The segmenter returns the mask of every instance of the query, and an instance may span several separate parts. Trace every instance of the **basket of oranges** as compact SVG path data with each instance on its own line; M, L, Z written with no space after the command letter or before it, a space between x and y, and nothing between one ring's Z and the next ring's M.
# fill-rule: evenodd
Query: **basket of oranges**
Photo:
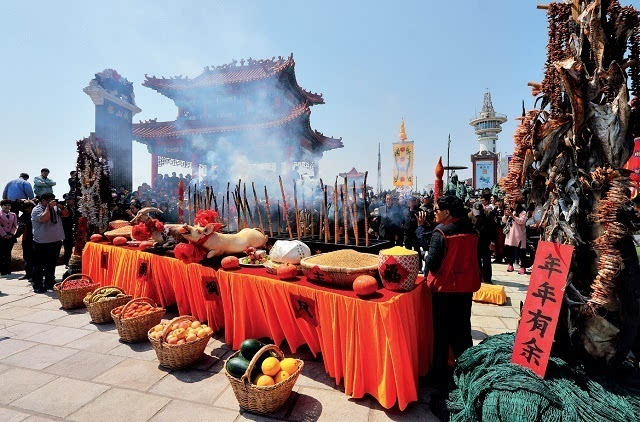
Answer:
M231 385L240 407L251 412L259 414L266 414L273 413L285 403L291 392L304 365L301 359L285 358L283 353L276 345L263 345L256 351L257 340L248 339L244 341L239 351L231 355L225 363L225 373Z
M114 321L120 337L123 342L136 342L141 341L147 338L149 330L160 323L165 312L165 309L158 307L154 301L147 297L142 297L131 300L124 305L115 308L111 311L111 315Z
M191 316L179 316L166 323L159 324L155 326L148 331L148 337L156 353L161 366L171 369L179 369L190 365L198 360L203 354L206 346L214 331L205 324L201 324L198 320Z
M99 287L99 284L93 281L91 277L85 274L72 274L63 281L54 285L54 289L63 309L72 309L84 306L83 300L87 294Z

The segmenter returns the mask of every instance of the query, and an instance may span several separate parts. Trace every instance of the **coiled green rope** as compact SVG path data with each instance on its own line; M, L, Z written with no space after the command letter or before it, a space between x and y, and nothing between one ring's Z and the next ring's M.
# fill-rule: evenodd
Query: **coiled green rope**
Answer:
M447 404L451 421L483 421L487 422L500 421L518 422L541 421L640 421L640 372L631 367L600 374L586 373L584 367L571 365L558 358L552 358L548 366L546 379L541 379L528 369L509 363L513 346L514 334L500 334L487 339L477 346L469 349L460 356L454 371L455 389L450 392Z

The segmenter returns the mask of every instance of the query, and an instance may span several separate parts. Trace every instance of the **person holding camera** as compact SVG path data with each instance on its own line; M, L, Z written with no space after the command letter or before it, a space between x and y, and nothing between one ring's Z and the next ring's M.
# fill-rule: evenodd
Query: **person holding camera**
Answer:
M0 213L0 275L6 275L10 274L11 253L13 246L16 242L16 238L15 236L17 229L17 217L15 213L11 212L12 201L8 199L3 199L0 204L2 210Z
M44 293L48 289L52 289L55 282L55 267L59 256L62 243L65 237L64 230L62 223L61 212L57 206L57 202L53 193L44 193L40 199L40 204L33 209L31 217L32 218L34 247L34 257L33 282L34 292L39 293Z

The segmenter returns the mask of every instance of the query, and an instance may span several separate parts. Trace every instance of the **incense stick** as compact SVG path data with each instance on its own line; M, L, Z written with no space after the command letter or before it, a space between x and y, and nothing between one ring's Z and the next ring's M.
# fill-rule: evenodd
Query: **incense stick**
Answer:
M257 212L257 216L259 221L259 226L260 230L264 233L265 232L260 208L254 183L253 181L251 184L254 197L255 204Z
M353 211L353 226L355 241L355 245L359 247L359 233L358 222L357 201L357 197L355 181L353 181L353 190L352 188L353 194L353 203L352 207Z
M270 237L273 237L273 231L271 219L271 215L269 199L266 185L264 186L265 198L265 210L267 215L267 219L269 228Z
M368 195L366 182L367 182L368 171L365 171L364 180L363 190L364 212L364 218L365 240L365 246L368 247L369 245L369 226L368 221L369 217L368 212L367 199Z
M294 178L293 180L293 184L294 206L295 219L296 227L296 232L297 238L299 241L301 237L300 216L298 206L297 197L297 193L296 182Z
M283 213L285 218L286 224L287 229L289 237L291 240L293 237L293 235L291 227L288 216L288 211L282 180L280 174L279 177L279 183L280 185L283 202Z
M328 188L325 184L323 193L324 199L324 222L323 226L324 233L325 243L329 243L329 229L328 208Z
M349 216L348 207L349 209L348 198L348 192L347 177L345 176L344 180L344 184L341 188L341 195L343 211L344 240L344 244L347 245L349 244L348 223Z
M339 235L339 214L338 207L337 176L335 181L334 188L334 201L333 205L334 211L334 226L335 244L338 244L340 236Z
M280 200L277 200L277 211L278 223L277 227L278 231L278 235L280 235L281 231L281 217L280 204Z
M231 229L231 221L230 202L230 182L228 182L227 185L226 193L227 213L228 225L230 231Z

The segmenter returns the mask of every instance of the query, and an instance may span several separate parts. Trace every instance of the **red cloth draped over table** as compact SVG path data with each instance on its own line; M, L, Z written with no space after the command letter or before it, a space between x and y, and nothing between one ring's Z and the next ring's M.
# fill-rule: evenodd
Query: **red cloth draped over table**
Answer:
M401 411L410 403L417 400L418 376L426 374L430 365L432 346L431 304L430 293L425 283L421 282L410 293L396 293L382 289L372 300L358 300L353 291L334 289L309 283L303 276L299 281L290 283L277 280L261 269L244 269L240 271L218 270L218 277L224 305L226 342L237 350L244 338L272 337L277 345L286 339L293 352L302 344L307 344L313 353L321 352L327 372L339 383L343 379L346 394L359 398L368 393L375 397L384 408L391 408L397 400Z
M135 297L146 296L151 298L163 307L177 303L179 313L192 315L202 321L206 321L216 331L223 326L224 317L220 300L206 300L202 287L202 277L216 277L216 270L195 264L187 265L177 259L155 255L129 247L116 247L111 244L88 242L85 247L82 258L82 271L101 285L116 285ZM141 270L146 264L146 271L140 274Z

